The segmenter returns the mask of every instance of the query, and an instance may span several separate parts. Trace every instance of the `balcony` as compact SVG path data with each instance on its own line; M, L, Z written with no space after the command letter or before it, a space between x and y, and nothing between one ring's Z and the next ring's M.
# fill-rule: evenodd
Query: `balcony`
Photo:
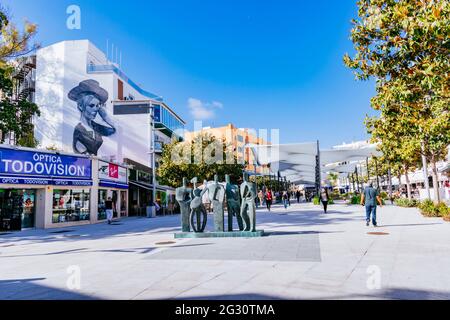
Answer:
M18 63L12 75L13 78L18 80L25 79L26 77L32 70L36 68L36 56L31 56L23 58L22 58L18 60Z
M21 100L28 99L32 101L34 99L29 99L31 95L35 92L36 85L35 80L34 80L30 78L20 81L16 89L16 96L17 100Z

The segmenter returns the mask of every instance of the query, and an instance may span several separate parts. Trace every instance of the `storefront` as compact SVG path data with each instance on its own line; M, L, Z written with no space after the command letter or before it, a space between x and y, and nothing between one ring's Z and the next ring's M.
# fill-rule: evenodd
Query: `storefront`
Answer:
M34 228L35 224L35 212L36 190L32 189L0 189L0 231L19 230L30 228Z
M87 157L39 151L25 148L13 148L9 146L0 146L0 231L15 231L30 228L48 228L66 224L72 224L82 221L90 221L90 203L92 184L92 160Z
M98 162L98 177L99 181L98 186L98 215L97 217L98 221L106 220L106 206L105 204L108 199L111 199L113 203L113 217L116 218L128 216L128 168L112 163L111 163L100 160Z

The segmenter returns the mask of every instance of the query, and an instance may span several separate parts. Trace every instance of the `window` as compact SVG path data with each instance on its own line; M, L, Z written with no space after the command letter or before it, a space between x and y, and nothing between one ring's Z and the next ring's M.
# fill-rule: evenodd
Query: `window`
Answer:
M110 197L113 203L113 217L116 218L117 216L117 210L118 198L117 191L113 191L104 189L100 189L98 192L98 219L99 221L108 219L107 218L106 207L106 202Z
M77 221L86 221L90 220L90 190L86 190L78 189L74 190L68 189L70 190L54 190L53 195L53 210L52 223L63 223Z
M244 142L244 137L240 135L239 136L238 134L237 139L239 142Z
M124 88L123 83L119 78L118 80L118 100L124 100Z

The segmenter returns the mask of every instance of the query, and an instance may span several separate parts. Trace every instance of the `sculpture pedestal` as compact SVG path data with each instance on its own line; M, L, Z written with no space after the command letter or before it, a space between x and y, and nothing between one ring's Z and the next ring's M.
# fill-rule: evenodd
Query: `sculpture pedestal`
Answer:
M264 230L259 230L255 232L242 231L224 232L212 232L196 233L192 232L186 233L187 232L177 233L174 235L175 239L198 238L245 238L262 237L265 235Z

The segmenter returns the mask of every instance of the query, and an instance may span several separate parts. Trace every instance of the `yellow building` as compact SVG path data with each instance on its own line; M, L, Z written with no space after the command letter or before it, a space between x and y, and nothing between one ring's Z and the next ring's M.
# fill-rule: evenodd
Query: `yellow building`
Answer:
M255 166L255 158L250 148L245 148L246 144L265 145L270 144L270 143L258 137L255 130L237 128L233 124L229 124L226 126L214 128L208 127L202 129L202 131L186 132L185 135L185 141L190 142L200 133L212 135L219 140L223 140L228 144L232 146L235 151L239 163L247 163L246 171L251 172L256 172L258 174L269 174L269 169L265 166Z

